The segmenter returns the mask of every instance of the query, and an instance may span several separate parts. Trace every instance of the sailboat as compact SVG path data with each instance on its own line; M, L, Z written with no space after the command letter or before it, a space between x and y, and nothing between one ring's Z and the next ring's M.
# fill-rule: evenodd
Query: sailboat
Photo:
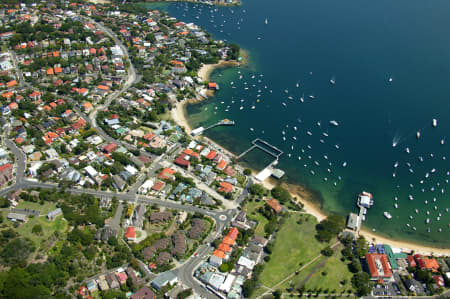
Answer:
M268 19L266 18L264 22L267 26L268 23Z

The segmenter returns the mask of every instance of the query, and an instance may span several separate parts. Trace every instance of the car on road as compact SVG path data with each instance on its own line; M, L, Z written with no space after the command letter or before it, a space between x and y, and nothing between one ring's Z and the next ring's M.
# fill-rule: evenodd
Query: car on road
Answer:
M198 252L194 253L194 256L197 256L198 254Z

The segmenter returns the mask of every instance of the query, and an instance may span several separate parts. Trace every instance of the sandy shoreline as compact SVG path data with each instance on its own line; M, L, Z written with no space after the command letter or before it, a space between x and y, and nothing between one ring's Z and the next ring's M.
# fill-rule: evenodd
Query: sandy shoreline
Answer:
M443 255L450 256L450 249L440 248L436 248L404 241L396 241L380 235L365 228L360 231L360 235L363 235L367 241L381 243L389 245L395 248L400 248L405 252L409 252L413 251L424 255L430 255L441 256ZM292 196L296 197L304 206L304 211L316 217L318 221L321 221L327 217L327 214L322 211L318 206L310 201L302 194L304 190L301 186L282 184L282 185L291 192ZM190 133L192 129L189 124L186 117L185 105L191 101L186 100L185 101L177 103L171 111L173 120L179 125L185 128L186 133ZM198 74L199 78L204 82L209 81L209 77L214 69L224 67L230 67L240 65L240 63L226 61L222 61L217 64L204 65L199 69ZM271 178L261 183L263 186L269 190L278 185L279 183ZM231 157L236 156L205 136L202 137L209 143L214 145L230 155Z

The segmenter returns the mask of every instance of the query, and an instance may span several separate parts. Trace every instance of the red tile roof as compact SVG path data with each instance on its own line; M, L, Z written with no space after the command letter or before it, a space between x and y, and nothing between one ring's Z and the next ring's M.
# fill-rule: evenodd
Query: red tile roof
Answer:
M131 238L135 238L136 236L136 234L135 227L129 226L131 227L128 227L125 234L125 238L129 239Z
M206 158L210 160L214 159L214 158L217 154L217 152L212 150L206 155Z
M226 236L227 237L232 238L230 239L236 240L239 233L239 230L235 227L233 227L233 229L232 227Z
M377 254L373 253L375 254L366 254L366 260L369 268L370 274L372 278L388 278L392 277L390 266L389 267L387 256L384 254Z
M186 155L187 154L182 153L175 159L174 163L180 166L184 167L188 167L190 165L190 161L189 161L185 159Z
M276 213L277 213L281 212L282 208L282 207L279 202L275 199L271 199L266 202Z
M227 167L227 163L226 161L222 159L216 166L217 169L221 170L225 169L226 165Z
M218 191L221 192L229 193L233 191L233 185L227 182L221 182Z
M217 249L217 250L214 251L213 255L217 257L222 259L226 257L225 253L222 251Z
M162 181L160 181L158 180L152 187L152 189L159 192L165 185L166 184Z

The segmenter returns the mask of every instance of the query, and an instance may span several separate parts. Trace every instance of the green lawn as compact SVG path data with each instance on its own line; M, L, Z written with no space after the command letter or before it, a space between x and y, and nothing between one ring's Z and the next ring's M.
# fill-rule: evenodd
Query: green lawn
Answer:
M46 215L49 211L56 209L56 204L54 203L47 202L43 205L36 203L31 202L21 201L16 208L21 209L30 209L39 210L41 216L37 217L29 217L27 222L14 229L22 236L28 238L33 241L37 249L43 248L48 245L46 242L52 234L56 231L63 233L67 231L68 225L67 221L61 216L57 217L54 221L47 220ZM39 235L32 232L33 227L39 224L42 226L42 233ZM8 226L13 227L13 222L6 220L6 215L8 214L5 210L3 213L4 217L4 221Z
M257 203L256 200L252 200L254 201L248 201L244 207L243 209L246 213L247 217L252 220L254 220L258 222L258 224L255 229L255 233L256 235L264 237L265 233L264 232L264 227L267 222L268 224L268 220L262 215L257 211L258 208L263 206L265 201L261 200L260 199Z
M324 257L318 259L309 265L307 266L296 275L295 275L290 279L281 285L277 288L281 290L286 293L288 288L293 288L294 290L298 287L300 283L306 279L308 275L316 266L320 264ZM263 294L265 290L263 289L258 289L260 290L256 290L255 295L256 296Z
M25 223L21 225L17 228L17 231L21 236L26 237L32 240L39 249L47 239L56 231L62 233L67 230L68 224L66 220L61 216L57 217L54 221L50 221L44 216L40 216L42 217L37 217L31 218ZM43 230L41 235L39 235L32 233L32 228L39 223L42 226Z
M333 256L329 258L324 266L314 275L309 279L305 286L306 289L317 289L322 288L323 290L328 289L331 293L331 291L339 293L343 291L352 290L351 284L351 280L352 274L348 269L347 265L347 261L343 262L339 259L342 257L341 252L342 248L338 247ZM342 285L339 283L345 279L347 281L345 285ZM327 274L325 276L321 274L324 270Z
M260 278L260 282L267 287L272 287L300 268L300 264L304 265L320 254L320 251L329 244L318 242L315 237L315 226L317 223L316 219L310 215L294 213L289 213L285 218L285 222L280 229L276 236L274 248L269 262L265 266L264 270L261 274ZM299 219L303 219L301 223L297 223ZM332 243L336 242L333 239Z

